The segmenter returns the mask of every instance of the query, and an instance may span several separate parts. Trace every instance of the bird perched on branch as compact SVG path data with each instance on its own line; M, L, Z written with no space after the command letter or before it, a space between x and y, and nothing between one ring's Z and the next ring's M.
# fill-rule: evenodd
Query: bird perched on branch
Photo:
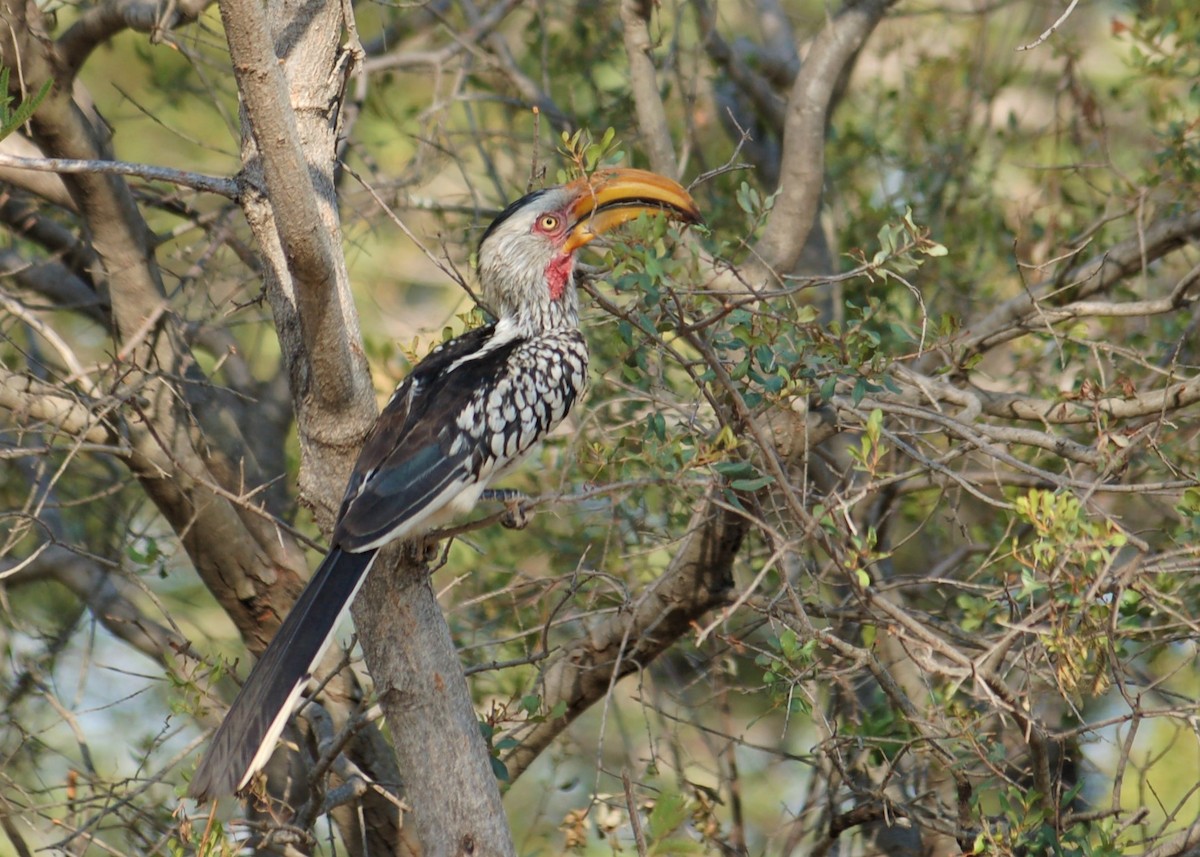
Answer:
M566 416L586 386L588 353L579 325L575 276L576 252L595 238L645 213L659 212L686 223L699 221L699 212L687 191L675 182L644 170L616 169L532 193L509 205L486 230L478 249L478 272L484 298L497 320L443 344L422 360L396 389L368 435L351 476L332 535L330 549L237 696L191 783L189 794L200 801L243 789L269 758L312 672L332 639L337 622L358 591L380 548L392 541L421 534L472 508L490 482L505 473Z

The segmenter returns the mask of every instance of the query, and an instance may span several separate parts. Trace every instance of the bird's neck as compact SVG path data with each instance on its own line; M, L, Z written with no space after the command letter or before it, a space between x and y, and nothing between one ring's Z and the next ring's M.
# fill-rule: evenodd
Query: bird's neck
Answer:
M565 292L560 300L514 307L500 307L496 327L496 333L501 339L516 338L534 339L548 332L579 329L577 296L573 286Z
M504 289L496 288L491 278L484 279L482 284L485 298L506 328L521 336L532 337L548 331L579 328L579 304L573 267L563 270L561 280L554 279L555 271L546 271L511 282Z
M523 336L530 337L549 331L579 328L577 293L573 282L568 282L557 298L526 302L518 306L500 307L500 322L506 322Z

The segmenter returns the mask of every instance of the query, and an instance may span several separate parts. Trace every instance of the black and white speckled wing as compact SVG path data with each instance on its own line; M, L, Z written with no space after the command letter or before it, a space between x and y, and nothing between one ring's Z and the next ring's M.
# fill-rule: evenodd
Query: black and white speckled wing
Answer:
M370 433L353 472L334 531L332 548L256 665L222 723L190 786L189 793L199 800L241 789L269 758L311 673L331 642L338 620L357 592L383 543L428 529L440 512L468 510L490 480L514 464L565 417L586 386L588 351L578 330L547 332L532 338L506 335L506 330L487 325L444 344L422 361L396 390Z
M550 331L531 338L505 335L504 330L485 328L448 343L420 364L395 393L366 442L345 497L333 540L336 546L349 551L367 550L431 526L443 513L467 511L490 481L516 462L565 417L587 384L587 351L583 335L577 330Z

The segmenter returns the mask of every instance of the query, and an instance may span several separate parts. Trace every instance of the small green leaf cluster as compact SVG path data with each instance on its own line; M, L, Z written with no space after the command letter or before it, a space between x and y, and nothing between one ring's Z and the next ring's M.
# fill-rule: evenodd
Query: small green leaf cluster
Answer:
M1185 0L1158 3L1135 16L1114 20L1114 32L1128 43L1128 63L1138 74L1137 89L1126 94L1145 103L1154 122L1150 129L1159 144L1154 156L1161 173L1147 177L1157 184L1173 178L1192 185L1200 182L1200 129L1195 120L1200 107L1200 19L1193 4Z
M1055 813L1038 792L1010 785L997 791L984 793L994 797L998 812L991 816L981 813L981 801L976 797L973 808L982 823L970 853L978 855L1008 855L1027 854L1050 855L1054 857L1118 857L1124 853L1118 842L1115 820L1111 817L1085 821L1077 821L1064 827L1060 817L1067 814L1082 788L1082 783L1064 794L1059 802L1059 808Z
M1117 550L1126 544L1128 538L1113 522L1088 515L1083 505L1073 492L1033 489L1013 499L1017 516L1031 526L1033 537L1023 546L1013 545L1013 554L1031 573L1053 575L1061 572L1071 579L1077 588L1091 582L1096 574L1111 563Z
M898 222L885 223L880 228L877 236L879 247L865 266L867 276L878 275L886 279L890 276L911 274L921 267L923 257L938 258L948 255L948 250L945 246L929 238L929 230L918 226L913 220L911 208L906 207L902 219Z
M883 391L900 392L894 380L886 373L887 366L893 361L898 344L902 347L912 342L906 334L900 334L903 343L895 342L894 329L878 317L888 309L882 300L869 295L864 303L845 301L843 319L833 319L823 328L813 328L813 337L805 354L806 372L801 376L810 379L823 400L829 401L839 392L848 393L854 405L858 406L867 395Z
M887 444L882 440L883 414L879 408L874 408L870 413L859 438L858 447L848 446L848 453L855 463L855 469L872 477L882 474L883 460L888 452Z
M1024 524L1024 535L1011 538L1009 558L1014 562L1021 582L1014 595L1018 602L1031 611L1042 605L1049 608L1040 641L1053 659L1058 682L1067 690L1094 695L1107 685L1106 667L1109 654L1122 648L1121 640L1111 640L1108 646L1097 642L1107 636L1113 607L1105 589L1096 588L1129 539L1110 519L1089 515L1080 500L1071 492L1034 489L1013 499L1016 515ZM1123 592L1118 607L1118 630L1137 621L1139 597L1135 592Z
M558 170L558 182L564 183L574 178L590 175L599 168L616 166L624 160L625 154L618 139L614 128L609 126L599 140L593 140L589 131L581 128L571 132L565 130L561 132L558 152L572 165L568 170Z
M714 463L713 469L727 480L726 485L733 491L753 492L773 484L775 480L773 476L761 472L755 464L740 457Z
M1004 609L1002 605L992 598L973 595L965 592L961 592L955 595L954 602L959 611L958 616L958 625L963 631L971 633L994 625Z
M1189 519L1193 532L1200 532L1200 488L1192 487L1184 491L1179 502L1176 506L1176 510L1184 519Z
M567 703L561 699L547 712L543 712L543 700L539 694L527 694L508 703L494 701L486 719L479 721L480 732L488 748L493 772L497 780L503 783L510 782L509 772L501 757L505 753L519 746L520 742L512 733L511 727L556 720L564 716L567 710Z
M816 648L816 639L801 642L793 629L786 628L777 635L768 635L765 648L756 655L754 663L762 670L762 682L775 706L785 705L790 714L809 714L813 708L809 699L803 692L798 692L797 686L810 671L814 663Z
M873 697L860 706L858 717L852 721L845 722L841 737L864 751L870 766L890 765L910 751L916 735L911 723L882 694Z
M691 801L680 791L673 789L663 789L655 799L645 824L646 854L660 856L705 854L709 851L704 845L687 835L686 825L692 815Z
M213 813L202 827L185 815L181 815L172 835L168 836L167 845L168 853L173 857L232 857L236 852L233 839L227 837L223 822Z
M500 757L503 752L515 748L519 743L515 738L508 736L497 739L495 726L485 721L480 721L480 731L489 750L489 756L493 774L500 783L508 783L510 779L508 769Z
M764 196L760 191L744 180L737 187L734 199L738 207L747 217L743 231L747 237L756 235L758 231L764 224L773 207L780 190Z

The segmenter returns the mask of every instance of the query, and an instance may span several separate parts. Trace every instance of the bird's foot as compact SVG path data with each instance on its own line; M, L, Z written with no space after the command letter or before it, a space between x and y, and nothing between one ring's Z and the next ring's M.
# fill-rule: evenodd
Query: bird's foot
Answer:
M528 525L529 519L526 504L524 500L515 500L506 502L506 509L505 514L500 520L500 524L504 527L510 529L523 529Z
M485 489L481 495L481 499L499 501L505 504L506 510L504 515L499 522L504 527L510 529L523 529L528 525L529 519L527 505L530 499L522 492L511 489Z

